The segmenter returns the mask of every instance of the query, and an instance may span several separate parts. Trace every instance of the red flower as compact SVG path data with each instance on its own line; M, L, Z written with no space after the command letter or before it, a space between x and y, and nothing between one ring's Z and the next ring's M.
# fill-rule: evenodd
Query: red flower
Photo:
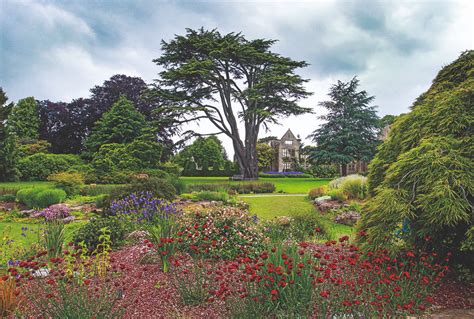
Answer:
M278 291L275 289L274 288L271 292L271 295L274 296L278 294Z
M414 253L411 251L409 251L405 254L409 257L415 257Z
M89 279L85 279L84 282L85 285L89 285L91 282L91 280Z
M329 296L329 292L327 291L322 291L321 293L320 291L320 296L324 298L327 298Z

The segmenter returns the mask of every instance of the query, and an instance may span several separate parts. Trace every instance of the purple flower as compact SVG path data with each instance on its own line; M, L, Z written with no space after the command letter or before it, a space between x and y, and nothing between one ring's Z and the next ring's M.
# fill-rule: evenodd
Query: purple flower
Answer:
M51 221L68 217L70 214L69 208L65 205L61 204L55 204L57 205L52 205L45 209L41 212L41 216L45 217L46 222L47 221Z

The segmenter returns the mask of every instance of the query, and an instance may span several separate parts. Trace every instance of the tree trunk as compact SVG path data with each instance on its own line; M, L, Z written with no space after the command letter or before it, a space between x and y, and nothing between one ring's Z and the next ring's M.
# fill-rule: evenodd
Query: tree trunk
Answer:
M239 166L240 172L244 177L250 179L258 179L258 165L256 149L254 144L252 148L252 143L246 143L245 147L240 144L234 142L234 147L235 155L237 162Z
M347 164L343 163L345 164L341 164L341 175L343 176L347 176Z

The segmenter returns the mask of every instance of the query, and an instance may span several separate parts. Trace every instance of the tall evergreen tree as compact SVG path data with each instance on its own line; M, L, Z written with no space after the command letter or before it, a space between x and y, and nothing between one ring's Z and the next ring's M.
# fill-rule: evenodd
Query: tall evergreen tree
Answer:
M35 140L39 138L39 134L40 122L38 114L37 105L36 100L32 97L28 97L18 101L18 102L12 109L8 119L8 124L10 128L12 133L19 139L28 141Z
M17 154L18 154L16 147L15 138L11 133L7 124L7 120L13 107L13 103L7 104L8 98L2 88L0 86L0 181L13 181L17 179L19 174L18 170L16 166L18 158Z
M376 107L370 105L374 98L365 91L357 91L359 84L358 80L355 76L352 80L346 83L339 81L331 87L329 94L331 100L318 103L319 105L327 109L329 113L319 117L326 121L321 127L315 130L310 136L317 145L315 150L310 157L318 163L336 163L341 165L343 176L347 175L347 164L357 160L369 161L374 155L378 140L379 119L376 112Z
M110 111L106 112L97 123L88 139L86 140L87 151L90 155L99 149L101 145L105 144L116 143L122 144L131 142L144 134L147 127L147 123L144 116L136 110L132 102L122 96L113 105Z
M216 30L206 30L202 28L198 30L187 29L185 36L177 36L169 42L162 41L162 56L153 61L164 69L160 74L161 80L157 82L159 95L168 102L168 106L163 112L171 115L178 124L203 119L209 120L218 132L226 135L232 140L236 159L242 173L246 178L258 178L258 169L256 147L259 132L261 128L277 122L282 117L307 113L310 109L301 107L298 102L309 95L304 86L305 81L295 71L308 65L303 61L296 61L270 51L276 41L263 39L248 40L240 33L222 34Z

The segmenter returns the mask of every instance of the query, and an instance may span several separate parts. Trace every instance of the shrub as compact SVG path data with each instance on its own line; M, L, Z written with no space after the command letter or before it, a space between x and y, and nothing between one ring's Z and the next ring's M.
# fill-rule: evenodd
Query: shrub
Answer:
M181 175L182 167L181 167L177 164L169 162L164 162L166 163L159 164L158 168L163 171L167 172L167 173L172 175L179 176Z
M173 200L176 196L176 191L174 187L168 180L160 178L134 178L130 185L124 188L124 194L127 194L141 192L150 192L156 197L168 200Z
M103 217L99 218L93 218L87 223L77 230L78 231L74 234L73 241L77 244L84 242L87 247L91 252L97 249L100 242L99 237L102 233L102 229L106 227L110 232L110 238L111 242L114 247L118 246L122 241L130 228L129 229L129 225L114 217Z
M468 243L473 241L469 230L473 227L474 161L473 105L474 87L474 50L465 52L454 62L442 68L434 80L430 89L415 100L410 112L399 117L392 126L389 136L379 148L377 153L370 165L369 173L369 190L372 196L360 221L358 229L366 232L368 236L358 238L365 248L371 249L386 244L394 250L413 245L425 249L434 248L439 256L446 252L453 252L452 264L465 264L474 274L474 247Z
M84 182L87 184L95 183L98 182L97 176L95 171L91 164L80 164L78 165L74 165L70 167L67 171L69 173L77 173L81 174L84 179Z
M225 259L231 259L241 254L247 254L250 256L256 256L262 249L262 238L260 233L254 220L248 213L237 208L222 206L213 207L206 211L192 212L188 212L178 221L181 226L181 230L178 234L182 240L181 249L192 254L198 253L205 257L217 257Z
M229 195L225 192L215 192L203 191L195 194L195 198L198 200L207 201L218 201L225 202L229 199Z
M327 187L325 186L321 186L310 190L308 194L308 198L312 200L313 200L319 197L326 195L327 191Z
M345 194L342 190L338 189L330 189L326 194L326 195L331 197L332 200L342 201L341 202L346 200L347 198Z
M291 178L310 178L314 177L310 174L306 174L302 172L268 172L264 173L260 173L259 176L263 178L286 178L284 177Z
M24 204L30 208L44 208L54 204L60 203L66 198L66 194L63 190L59 189L37 188L29 188L18 191L16 198L19 202Z
M367 178L363 176L355 175L351 175L344 178L341 183L340 187L345 194L346 194L349 199L362 199L366 198L368 194L367 189Z
M275 185L272 183L241 183L237 184L223 183L218 184L208 183L202 184L193 184L187 186L187 191L191 192L208 191L214 191L212 192L221 191L226 191L234 193L244 194L255 193L271 193L275 191Z
M14 194L3 194L5 195L0 195L0 202L11 202L15 201L16 197L16 195Z
M65 200L67 196L66 192L64 190L58 189L45 189L35 195L34 199L35 203L34 202L34 207L38 208L42 208L47 207L51 205L59 203Z
M81 188L80 194L86 196L94 196L106 194L109 194L114 190L123 186L111 185L99 185L92 184L90 185L86 185Z
M18 166L23 180L46 180L46 178L52 174L66 171L74 166L83 164L82 160L77 155L69 154L53 154L37 153L30 156L26 156L19 161Z
M84 184L84 180L83 176L79 173L62 172L60 173L56 173L49 176L47 180L55 182L55 187L64 190L68 196L72 196L80 193L81 188Z

